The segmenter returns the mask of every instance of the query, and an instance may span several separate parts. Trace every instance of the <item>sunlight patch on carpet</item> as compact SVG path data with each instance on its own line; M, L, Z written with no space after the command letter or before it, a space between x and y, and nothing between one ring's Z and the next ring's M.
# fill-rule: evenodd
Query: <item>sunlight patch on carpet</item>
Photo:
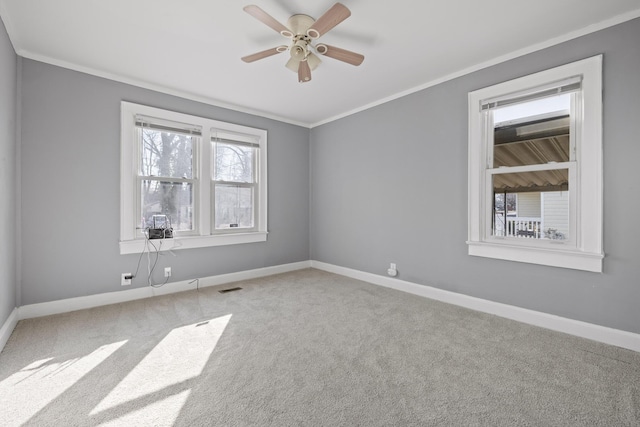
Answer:
M183 396L185 391L190 391L192 380L200 375L231 318L231 314L220 317L173 329L151 350L107 396L91 411L90 415L98 415L113 414L114 418L121 418L120 412L133 413L144 408L148 415L153 412L152 408L162 401L171 402L167 405L162 405L163 419L175 419L185 401L178 407L173 405L182 399L168 399L172 396Z
M180 393L166 397L149 405L129 412L103 423L98 424L102 427L113 426L113 427L130 426L140 426L144 425L155 426L172 426L175 422L190 393L190 390L186 390Z
M60 357L53 357L41 359L30 363L19 371L0 382L0 400L3 414L0 418L0 422L5 417L13 423L20 424L26 422L39 411L45 407L104 361L128 341L125 340L101 346L89 354L72 358Z

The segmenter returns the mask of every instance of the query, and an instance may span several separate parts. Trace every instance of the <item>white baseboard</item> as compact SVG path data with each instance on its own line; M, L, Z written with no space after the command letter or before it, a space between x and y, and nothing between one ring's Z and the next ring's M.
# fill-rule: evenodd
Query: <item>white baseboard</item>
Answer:
M628 332L531 310L469 296L428 286L338 266L317 261L311 261L311 267L394 289L479 311L564 333L640 352L640 334Z
M66 299L42 303L26 305L19 308L19 319L25 319L45 316L129 301L196 289L196 286L205 287L262 277L298 270L311 267L311 261L300 262L280 265L214 276L200 278L177 282L170 282L160 287L155 288L149 286L120 291Z
M19 311L16 307L11 313L0 329L0 351L1 353L10 336L17 324L19 319Z
M147 287L81 297L23 306L14 310L0 330L0 351L1 351L19 320L68 312L72 311L190 290L194 290L196 286L207 287L294 271L311 267L428 298L452 304L545 328L640 352L640 334L628 332L500 303L469 296L432 287L316 261L304 261L294 263L214 276L199 278L198 284L193 280L169 283L159 288Z

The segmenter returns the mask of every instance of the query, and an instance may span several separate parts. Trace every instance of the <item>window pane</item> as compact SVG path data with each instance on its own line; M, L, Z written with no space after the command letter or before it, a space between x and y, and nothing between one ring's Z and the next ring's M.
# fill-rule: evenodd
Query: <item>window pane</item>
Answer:
M187 231L194 230L193 205L193 187L192 183L178 183L155 180L141 180L141 194L142 220L146 227L153 227L153 215L167 215L170 220L172 226L175 231Z
M217 184L215 187L215 229L242 228L253 228L254 224L253 199L253 188L230 185Z
M535 100L499 109L494 112L494 158L493 167L544 164L551 162L564 162L570 160L570 94Z
M193 146L195 137L183 134L169 132L146 128L142 128L140 131L142 138L140 173L143 176L154 176L193 179Z
M254 182L253 168L255 151L254 147L217 142L215 145L215 169L213 179L217 181L238 182L250 183Z
M540 239L565 240L569 238L569 209L568 168L555 170L515 173L497 174L493 175L494 199L492 234L494 236Z

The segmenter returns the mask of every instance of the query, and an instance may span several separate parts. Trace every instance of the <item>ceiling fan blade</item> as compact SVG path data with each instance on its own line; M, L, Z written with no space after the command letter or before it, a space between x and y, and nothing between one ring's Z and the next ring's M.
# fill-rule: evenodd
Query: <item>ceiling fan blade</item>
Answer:
M302 83L307 82L311 80L311 71L309 66L308 61L304 60L305 61L300 61L298 69L298 79L300 83Z
M333 28L351 15L350 11L347 7L340 3L337 3L333 6L319 18L315 22L307 31L307 35L313 39L318 38Z
M241 58L243 62L249 63L283 52L287 50L287 46L277 46L279 47L269 49L249 55L245 56Z
M359 66L364 60L364 55L359 54L351 51L324 44L320 44L316 46L316 51L321 54L325 56L329 57L348 63L355 66Z
M293 37L293 33L285 26L272 17L259 7L255 5L248 5L243 8L243 10L255 18L284 36L289 38Z

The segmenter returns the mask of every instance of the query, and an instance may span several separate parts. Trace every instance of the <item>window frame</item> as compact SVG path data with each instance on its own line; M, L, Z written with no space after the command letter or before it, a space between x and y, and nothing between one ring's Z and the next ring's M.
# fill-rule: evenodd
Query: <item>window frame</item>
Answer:
M161 182L182 183L192 183L193 201L192 209L193 215L193 229L186 231L178 231L174 228L174 236L193 236L198 235L199 224L197 207L199 202L195 196L198 190L198 182L196 178L198 169L200 152L199 148L202 132L200 128L196 128L180 123L167 122L166 120L160 120L156 118L144 117L143 120L149 121L153 121L157 124L164 125L165 130L170 130L174 133L181 133L192 137L192 169L191 178L182 178L163 176L150 176L142 175L141 167L142 154L140 145L137 144L145 128L144 123L141 127L135 124L135 137L134 160L136 163L136 173L137 177L135 186L136 196L136 214L135 218L142 218L141 191L141 183L146 180ZM144 239L143 230L137 227L135 233L136 239ZM150 128L161 130L157 127L148 127ZM141 117L139 113L133 117Z
M211 165L216 163L217 148L216 143L221 142L231 145L242 146L248 146L254 150L252 157L252 182L232 181L216 180L213 172L210 177L211 185L211 234L221 235L222 234L232 234L256 231L258 228L259 220L258 211L255 207L255 202L259 195L260 191L258 183L260 166L259 161L260 146L252 135L230 135L222 129L211 129ZM253 218L254 226L251 228L245 228L241 227L235 228L226 228L216 229L215 225L216 223L215 207L214 203L216 195L216 185L220 185L235 186L252 189L253 203L254 208L253 213Z
M469 141L468 154L468 255L597 272L602 272L602 261L604 257L602 246L603 209L602 134L602 55L593 57L473 91L468 94ZM577 113L571 117L575 161L535 166L534 168L569 169L569 192L570 238L566 241L534 241L530 239L507 238L491 235L491 218L492 176L497 172L490 163L493 138L490 134L493 130L492 115L481 108L487 100L517 98L528 92L534 93L541 88L552 87L556 83L577 77L581 77L581 91L573 99L572 111ZM528 167L508 167L498 173L516 172L520 169L532 169Z
M180 123L200 129L201 133L194 148L193 182L195 230L181 233L177 231L172 239L160 239L159 250L170 250L261 242L267 240L267 130L259 129L128 102L121 101L121 155L120 204L120 254L140 253L144 249L145 237L139 230L140 193L139 188L140 177L138 172L140 156L137 134L136 117L142 116L168 122ZM254 204L254 227L250 229L243 228L226 232L214 232L213 213L214 193L212 189L214 164L212 135L217 132L235 135L243 135L255 142L257 146L254 162L255 183Z

